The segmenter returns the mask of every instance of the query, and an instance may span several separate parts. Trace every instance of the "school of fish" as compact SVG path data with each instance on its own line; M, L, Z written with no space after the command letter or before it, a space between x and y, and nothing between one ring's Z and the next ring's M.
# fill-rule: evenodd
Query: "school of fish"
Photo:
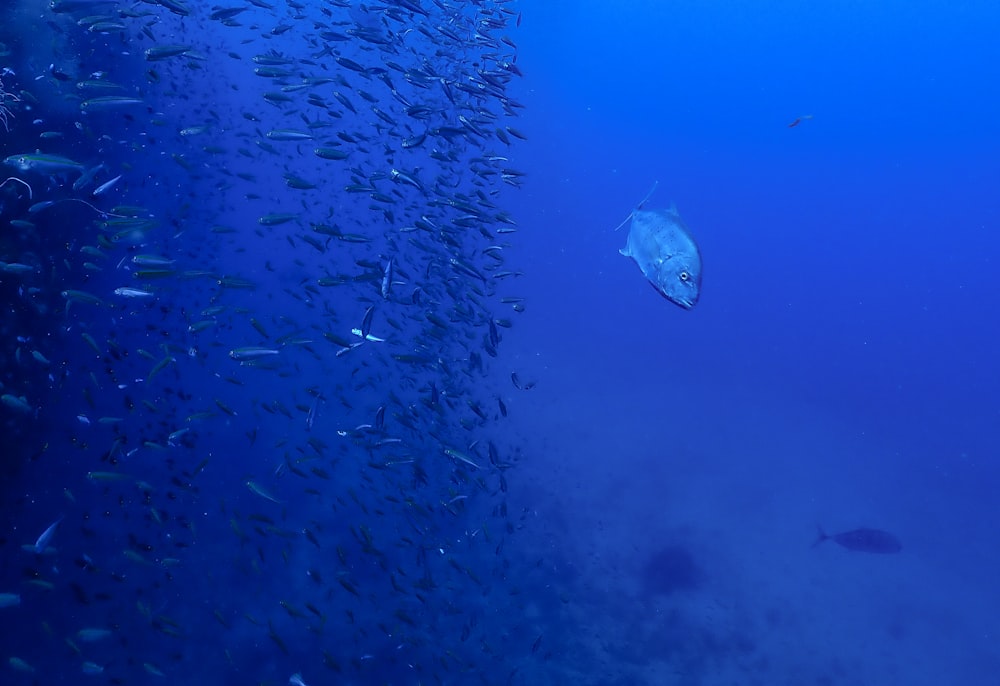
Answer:
M509 404L533 385L497 362L504 331L525 307L509 257L518 225L503 203L525 178L511 161L519 141L515 31L521 20L512 0L233 0L225 5L181 0L52 0L45 5L19 0L0 10L0 221L0 282L5 310L0 321L4 531L0 535L0 616L8 634L0 643L4 683L47 683L94 678L114 684L197 683L342 683L399 684L530 683L531 662L544 657L542 637L519 593L532 582L506 558L505 545L523 525L524 513L508 512L507 473L518 461L519 445L502 430Z

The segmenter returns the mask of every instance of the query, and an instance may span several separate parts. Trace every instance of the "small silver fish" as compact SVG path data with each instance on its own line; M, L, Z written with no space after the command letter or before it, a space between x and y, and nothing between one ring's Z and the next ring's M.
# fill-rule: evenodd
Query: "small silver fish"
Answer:
M97 196L101 195L112 188L123 176L121 174L102 184L95 189L92 193L93 196Z
M388 260L383 272L383 276L381 284L381 294L384 299L389 299L391 290L393 275L393 258L390 257Z
M61 516L55 521L39 536L34 545L34 551L39 554L44 553L49 543L53 537L60 522L63 520L64 516Z
M318 413L318 404L320 399L318 395L314 400L306 416L306 430L310 432L312 428Z

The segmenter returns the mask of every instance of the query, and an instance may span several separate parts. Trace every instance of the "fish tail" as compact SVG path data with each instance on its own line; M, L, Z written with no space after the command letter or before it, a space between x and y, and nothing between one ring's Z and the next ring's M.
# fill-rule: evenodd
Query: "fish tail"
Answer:
M812 547L816 547L822 543L831 537L825 533L821 526L817 523L817 529L818 535L816 539L812 545Z

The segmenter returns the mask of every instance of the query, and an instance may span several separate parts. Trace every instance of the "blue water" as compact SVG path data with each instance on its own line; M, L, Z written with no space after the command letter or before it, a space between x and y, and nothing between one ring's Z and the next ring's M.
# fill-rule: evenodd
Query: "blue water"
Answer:
M1000 138L996 9L986 2L857 3L519 2L249 3L227 23L206 4L102 4L59 13L34 0L16 0L0 11L0 62L9 129L0 129L0 159L39 151L72 159L95 178L74 189L82 171L2 170L20 179L0 186L2 461L0 557L1 683L287 683L294 674L306 684L993 684L999 667L996 529L1000 291L996 270ZM660 297L626 257L624 220L656 182L648 208L677 206L705 259L701 300L688 312ZM861 551L816 537L862 528L888 532L902 544L898 553ZM95 113L85 99L122 94L139 100ZM252 57L272 54L287 75L258 76ZM150 62L145 49L180 44L183 54ZM120 91L77 86L88 78L119 83ZM342 161L317 156L317 146L347 153ZM143 288L146 298L115 296L119 287ZM88 31L96 14L118 24ZM312 137L280 141L285 129ZM51 541L35 542L57 520Z

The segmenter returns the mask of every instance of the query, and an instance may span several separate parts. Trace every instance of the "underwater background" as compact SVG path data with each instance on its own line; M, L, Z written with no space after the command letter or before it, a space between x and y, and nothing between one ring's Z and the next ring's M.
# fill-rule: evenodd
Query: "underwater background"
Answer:
M1000 13L988 2L793 2L398 0L373 1L11 0L0 9L0 156L4 161L0 199L0 514L0 683L387 684L993 684L1000 667L998 570L1000 409L999 187ZM645 208L676 208L700 247L704 266L699 303L688 312L658 296L622 249L629 215L656 183Z

